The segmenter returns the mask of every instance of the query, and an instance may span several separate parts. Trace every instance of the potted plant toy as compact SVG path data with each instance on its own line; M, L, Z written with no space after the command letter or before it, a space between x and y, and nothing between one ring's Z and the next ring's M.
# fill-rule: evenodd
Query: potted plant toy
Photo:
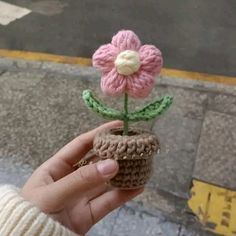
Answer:
M159 142L156 136L148 131L129 127L129 122L147 121L155 118L160 115L172 104L173 98L170 96L165 96L149 104L138 110L133 111L129 111L128 106L129 96L135 98L144 98L149 95L155 84L155 76L160 73L163 62L162 55L159 49L152 45L142 45L139 39L135 33L129 30L121 30L112 39L111 43L99 47L93 56L93 66L101 70L102 74L101 83L101 89L104 94L113 97L120 96L124 96L124 109L120 111L105 105L92 94L92 91L88 90L83 91L83 100L87 106L99 115L105 118L115 120L123 120L123 128L107 130L97 134L94 140L93 150L100 159L116 159L119 165L119 173L109 182L112 186L124 189L129 189L138 188L144 185L149 179L151 174L153 158L159 149Z

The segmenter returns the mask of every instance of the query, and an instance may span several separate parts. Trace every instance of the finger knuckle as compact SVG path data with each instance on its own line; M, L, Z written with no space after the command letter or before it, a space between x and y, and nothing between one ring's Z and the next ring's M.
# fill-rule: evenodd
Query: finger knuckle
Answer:
M90 166L85 166L80 168L77 173L77 175L80 181L86 182L88 183L93 182L98 179L99 179L99 174L95 166L93 165L88 165Z

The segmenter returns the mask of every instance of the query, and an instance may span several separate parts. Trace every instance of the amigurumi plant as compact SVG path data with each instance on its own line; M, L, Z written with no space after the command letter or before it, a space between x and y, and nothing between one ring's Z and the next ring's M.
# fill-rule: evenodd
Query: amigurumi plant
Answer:
M128 106L128 102L129 96L135 98L144 98L149 95L155 84L155 76L159 74L163 64L161 51L152 45L142 45L137 35L133 32L129 30L121 30L112 39L111 43L99 47L93 56L93 66L102 71L101 88L104 94L113 97L124 95L124 107L123 111L110 108L94 97L90 90L83 91L83 99L88 107L101 116L105 118L123 120L123 128L107 130L97 134L94 140L94 144L93 148L96 155L101 159L106 159L108 158L117 160L119 165L119 172L110 182L113 186L125 189L137 188L143 186L148 180L151 174L153 158L159 149L159 142L156 136L150 132L144 130L129 128L129 122L147 121L157 117L161 114L172 104L173 98L170 96L165 96L153 102L138 110L133 111L129 111Z

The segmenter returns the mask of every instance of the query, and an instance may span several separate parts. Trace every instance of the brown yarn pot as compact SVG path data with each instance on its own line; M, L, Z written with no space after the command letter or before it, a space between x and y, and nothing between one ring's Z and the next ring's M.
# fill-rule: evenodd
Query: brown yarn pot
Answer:
M93 148L96 155L101 159L114 159L118 161L119 165L119 171L115 177L109 182L112 186L124 189L131 189L138 188L145 185L151 176L152 168L153 157L159 149L159 141L155 135L147 131L136 129L130 129L128 136L122 136L123 129L110 129L97 134L94 140L94 144Z

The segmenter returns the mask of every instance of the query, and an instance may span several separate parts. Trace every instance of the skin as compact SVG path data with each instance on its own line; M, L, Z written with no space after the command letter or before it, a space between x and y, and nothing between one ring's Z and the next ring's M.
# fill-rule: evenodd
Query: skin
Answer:
M116 175L119 168L117 162L113 160L106 160L84 166L76 170L73 166L92 149L93 141L96 133L104 129L119 127L123 124L117 120L103 125L93 130L79 136L69 143L51 158L40 166L32 175L21 190L22 197L31 202L38 207L45 213L51 216L66 227L78 234L84 234L97 222L113 210L117 208L141 193L144 189L126 190L112 189L105 183Z

